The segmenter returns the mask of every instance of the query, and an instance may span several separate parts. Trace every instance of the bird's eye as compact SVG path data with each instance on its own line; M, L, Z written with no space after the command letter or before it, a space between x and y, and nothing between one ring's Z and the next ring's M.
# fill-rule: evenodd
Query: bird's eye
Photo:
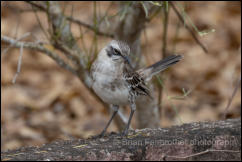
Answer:
M120 51L114 48L113 47L114 54L117 55L121 55Z

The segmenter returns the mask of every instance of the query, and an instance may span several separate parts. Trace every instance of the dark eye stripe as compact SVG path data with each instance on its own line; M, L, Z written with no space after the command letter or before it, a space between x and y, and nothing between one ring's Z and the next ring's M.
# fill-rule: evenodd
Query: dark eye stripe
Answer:
M108 57L111 57L112 56L112 52L111 51L106 49L106 50Z

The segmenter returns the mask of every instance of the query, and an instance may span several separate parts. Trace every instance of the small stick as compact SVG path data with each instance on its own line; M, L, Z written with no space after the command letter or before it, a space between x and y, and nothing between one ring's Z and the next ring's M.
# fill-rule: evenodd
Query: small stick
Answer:
M10 44L10 46L3 50L3 52L1 54L2 56L6 54L6 53L11 47L15 46L16 43L21 40L27 37L32 33L29 32L27 33L26 33L19 38L14 41Z
M197 43L203 50L205 53L208 53L208 50L207 49L201 42L197 37L195 33L193 31L189 26L185 24L185 28L189 31L194 39ZM184 23L184 19L183 18L179 12L176 8L174 3L171 1L168 2L172 5L171 6L177 15L179 19L182 23Z
M232 94L232 95L229 100L224 112L223 119L226 119L226 114L227 116L228 110L229 108L236 93L239 87L241 80L241 76L240 74L240 78L239 78L235 88Z
M17 83L16 82L16 80L19 74L21 69L21 65L23 52L23 47L24 43L21 43L20 48L20 53L18 61L17 71L12 81L13 84Z

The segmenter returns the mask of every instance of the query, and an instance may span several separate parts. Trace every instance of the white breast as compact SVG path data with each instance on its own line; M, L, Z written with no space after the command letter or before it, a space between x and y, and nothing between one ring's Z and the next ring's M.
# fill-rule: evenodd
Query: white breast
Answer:
M96 94L105 102L110 104L119 105L124 105L128 104L128 99L129 91L125 81L123 79L121 74L120 76L120 70L122 69L117 69L117 65L116 67L112 62L104 62L98 61L96 64L96 61L94 67L92 75L94 82L92 87Z

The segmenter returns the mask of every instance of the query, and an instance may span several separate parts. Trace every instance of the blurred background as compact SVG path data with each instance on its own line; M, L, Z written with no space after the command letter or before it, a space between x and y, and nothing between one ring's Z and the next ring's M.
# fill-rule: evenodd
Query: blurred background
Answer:
M164 45L164 10L169 10L168 24L166 32L167 38L166 51L182 54L184 58L180 63L153 79L157 99L162 89L160 118L159 127L167 127L180 124L201 121L211 121L222 120L225 109L240 77L241 69L241 2L224 2L177 2L176 5L188 24L208 51L207 53L195 42L190 32L186 29L168 3L150 2L150 5L161 5L161 9L148 21L140 34L141 38L141 50L145 60L145 65L150 65L163 58L162 49ZM61 139L84 138L101 132L110 117L108 109L92 94L79 78L61 67L52 59L45 54L28 49L23 49L21 69L14 85L12 82L17 71L20 53L20 48L11 48L6 52L2 52L10 46L1 40L1 150L14 149L23 146L39 145ZM24 2L7 2L1 1L1 38L3 35L17 39L30 31L31 36L22 40L34 42L38 41L48 42L43 30L47 32L49 27L48 19L45 13ZM124 4L117 2L61 2L60 5L65 15L70 16L87 24L94 24L96 20L102 19L99 29L106 32L103 26L113 26L113 18L120 21L126 13L120 10L120 5L132 6L132 4ZM71 22L71 31L81 49L86 52L87 58L92 58L113 38L96 35L89 29ZM239 87L228 110L226 118L237 118L241 116L241 88ZM117 125L112 123L108 131L118 131ZM124 114L128 116L130 108L124 107ZM132 127L136 128L136 120L132 119ZM161 79L163 89L159 86ZM145 5L141 3L145 9Z

